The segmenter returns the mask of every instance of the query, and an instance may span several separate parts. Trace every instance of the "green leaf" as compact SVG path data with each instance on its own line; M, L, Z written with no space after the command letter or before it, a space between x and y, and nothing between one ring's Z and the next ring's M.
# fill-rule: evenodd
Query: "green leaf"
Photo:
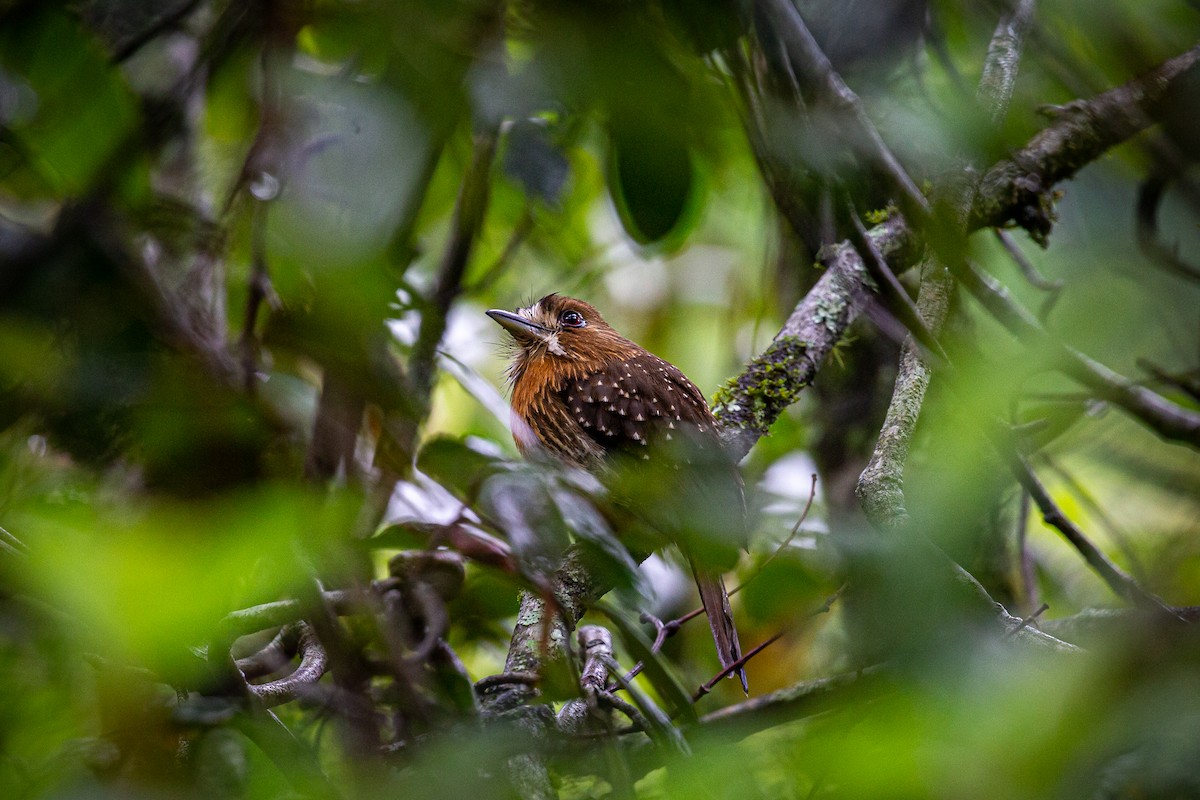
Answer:
M608 185L621 223L628 235L642 246L658 246L665 250L677 249L696 222L700 205L700 182L691 153L683 140L664 126L613 124L610 129L608 165Z
M28 110L14 120L4 120L18 143L22 163L14 175L4 175L4 185L18 184L34 190L36 181L42 181L58 197L83 194L91 185L100 170L129 135L137 116L135 99L96 42L69 15L48 5L24 18L8 19L0 27L0 67L12 74L0 80L0 92L10 83L20 96L29 98L21 107ZM24 182L31 172L37 179Z
M503 467L493 455L472 447L467 441L447 436L439 436L426 443L421 449L417 458L417 469L463 498L473 495L487 477Z

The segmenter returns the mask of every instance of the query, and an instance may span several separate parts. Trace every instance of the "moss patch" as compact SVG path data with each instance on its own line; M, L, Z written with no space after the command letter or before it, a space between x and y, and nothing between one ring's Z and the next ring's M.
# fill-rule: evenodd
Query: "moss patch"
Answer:
M714 412L723 425L744 427L765 435L770 426L784 409L798 400L800 393L811 381L812 366L808 357L808 343L797 337L784 336L776 340L760 355L753 360L739 377L728 382L717 391L714 397Z

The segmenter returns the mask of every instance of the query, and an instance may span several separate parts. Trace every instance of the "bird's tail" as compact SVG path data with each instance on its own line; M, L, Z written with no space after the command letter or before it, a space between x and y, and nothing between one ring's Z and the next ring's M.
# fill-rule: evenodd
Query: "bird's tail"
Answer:
M726 668L738 661L742 656L740 645L730 606L729 598L721 574L699 570L693 562L693 572L699 592L710 626L722 667ZM740 680L744 692L748 695L748 684L744 668L739 668L735 673Z

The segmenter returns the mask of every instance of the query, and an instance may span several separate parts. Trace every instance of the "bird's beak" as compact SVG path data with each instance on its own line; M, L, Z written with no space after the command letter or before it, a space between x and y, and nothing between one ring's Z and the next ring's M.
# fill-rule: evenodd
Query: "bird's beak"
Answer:
M537 339L544 339L550 334L549 330L517 314L502 310L493 309L485 313L519 340L532 338Z

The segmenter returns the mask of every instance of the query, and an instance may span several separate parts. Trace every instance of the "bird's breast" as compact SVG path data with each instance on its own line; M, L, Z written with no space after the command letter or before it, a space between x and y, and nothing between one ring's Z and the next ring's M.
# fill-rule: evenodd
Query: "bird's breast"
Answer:
M525 455L540 449L562 460L584 467L590 466L603 455L602 449L570 413L560 394L562 384L571 378L566 375L556 375L550 370L527 370L513 386L513 435L518 448Z

